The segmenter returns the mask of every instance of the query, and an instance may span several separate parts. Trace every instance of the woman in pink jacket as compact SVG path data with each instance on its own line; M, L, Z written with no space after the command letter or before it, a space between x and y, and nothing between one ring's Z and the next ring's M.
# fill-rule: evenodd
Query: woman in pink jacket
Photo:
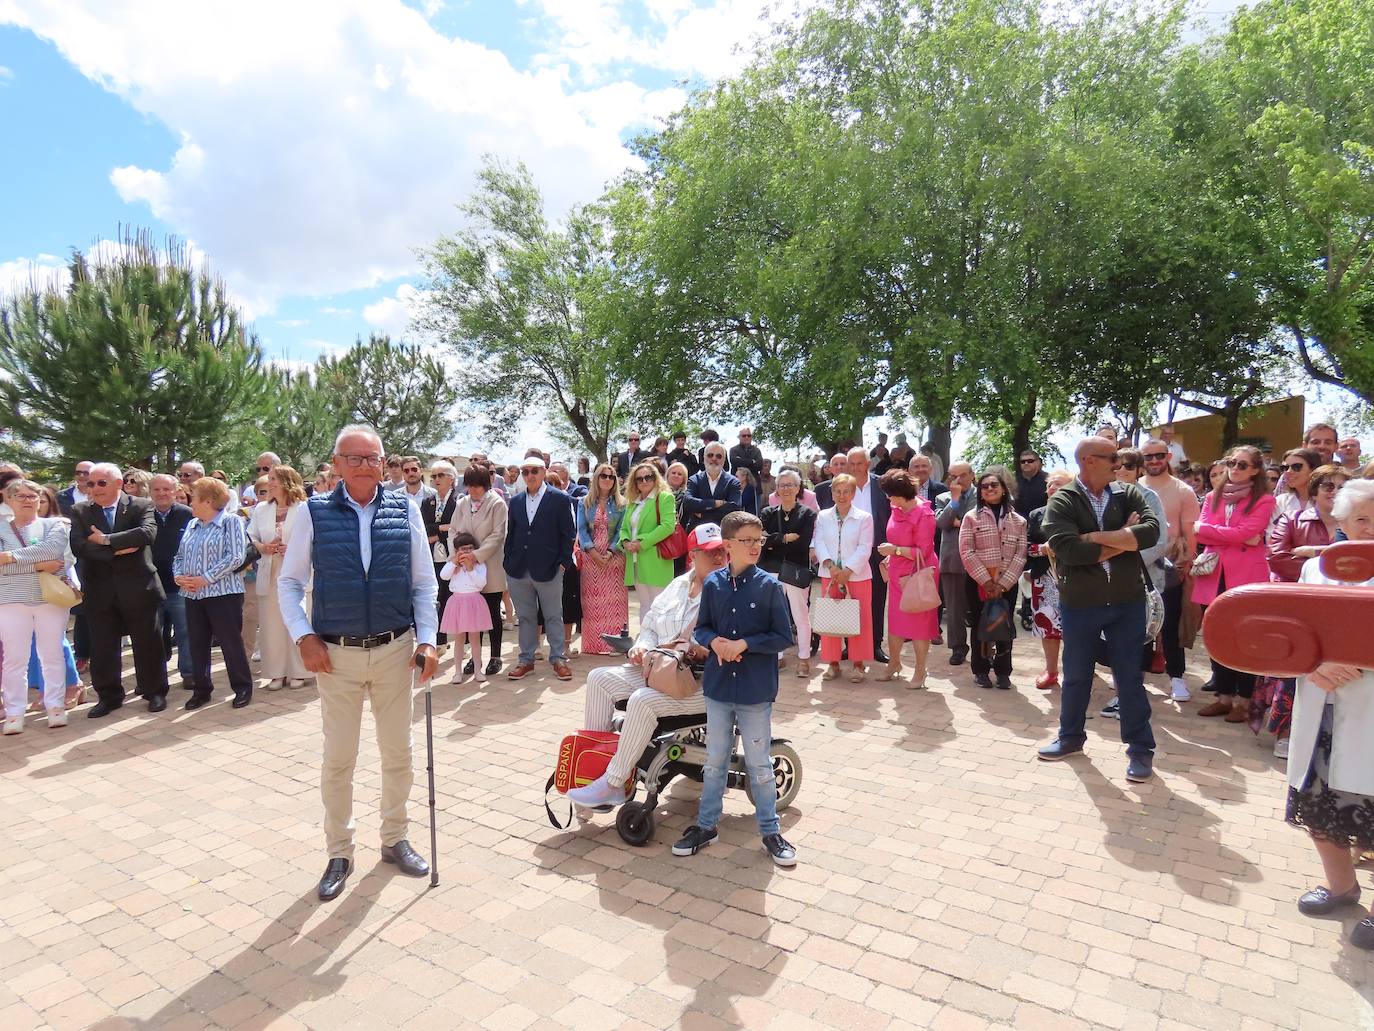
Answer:
M1249 446L1234 447L1225 458L1226 478L1210 492L1195 526L1197 541L1205 547L1200 563L1210 554L1217 554L1215 569L1203 577L1195 574L1191 600L1205 607L1230 588L1269 580L1266 537L1276 502L1268 490L1260 450ZM1255 680L1254 675L1230 669L1213 659L1211 665L1217 700L1197 712L1204 717L1224 716L1228 722L1245 723Z

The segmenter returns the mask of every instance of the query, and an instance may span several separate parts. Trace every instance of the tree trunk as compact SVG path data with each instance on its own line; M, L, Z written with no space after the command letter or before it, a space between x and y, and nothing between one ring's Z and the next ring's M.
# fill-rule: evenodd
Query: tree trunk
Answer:
M1240 433L1240 415L1245 402L1244 398L1228 398L1223 413L1222 449L1223 453L1235 446L1239 439Z
M952 441L952 426L947 422L929 424L929 440L932 445L932 449L942 462L944 469L948 470L950 463L950 453Z
M1032 391L1027 400L1026 406L1013 428L1012 441L1012 459L1018 459L1023 452L1032 448L1030 437L1030 431L1034 423L1037 409L1037 394Z

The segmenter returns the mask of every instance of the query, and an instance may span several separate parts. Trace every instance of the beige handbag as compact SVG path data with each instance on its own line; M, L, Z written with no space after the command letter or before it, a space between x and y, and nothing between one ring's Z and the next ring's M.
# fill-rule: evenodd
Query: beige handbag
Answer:
M692 646L686 642L672 642L672 643L645 651L643 660L646 684L654 690L669 697L680 699L690 698L701 692L701 683L693 671L687 659L686 650Z
M920 613L939 607L941 599L934 568L925 563L923 552L919 548L915 550L915 570L903 580L899 606L901 613Z
M46 572L37 573L42 597L45 603L69 609L80 603L82 599L81 593L71 586L67 581L52 573Z

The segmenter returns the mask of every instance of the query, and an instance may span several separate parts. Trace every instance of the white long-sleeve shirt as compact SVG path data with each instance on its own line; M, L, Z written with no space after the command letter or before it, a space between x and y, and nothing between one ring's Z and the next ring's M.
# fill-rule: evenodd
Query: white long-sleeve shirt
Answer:
M841 526L837 509L832 507L821 511L817 518L813 546L824 575L824 564L827 560L852 572L851 580L856 581L870 580L872 576L870 561L874 538L874 520L871 514L852 505Z
M307 509L296 522L283 557L278 583L278 600L283 620L293 641L315 632L304 609L304 594L312 579L313 519ZM438 626L437 599L437 582L423 519L413 498L408 498L410 545L411 596L417 644L436 645ZM371 567L371 526L377 503L376 497L366 506L360 505L344 489L343 496L358 515L359 540L361 563L365 571Z

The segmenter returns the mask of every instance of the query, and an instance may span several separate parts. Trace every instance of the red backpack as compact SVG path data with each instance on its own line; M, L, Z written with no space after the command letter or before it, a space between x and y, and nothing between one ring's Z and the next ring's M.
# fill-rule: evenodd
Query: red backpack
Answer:
M557 829L566 829L572 822L571 804L567 821L560 824L548 803L549 790L555 788L562 794L573 788L583 787L604 775L618 745L618 733L607 731L580 730L565 737L560 744L556 768L546 783L545 806L550 823Z

